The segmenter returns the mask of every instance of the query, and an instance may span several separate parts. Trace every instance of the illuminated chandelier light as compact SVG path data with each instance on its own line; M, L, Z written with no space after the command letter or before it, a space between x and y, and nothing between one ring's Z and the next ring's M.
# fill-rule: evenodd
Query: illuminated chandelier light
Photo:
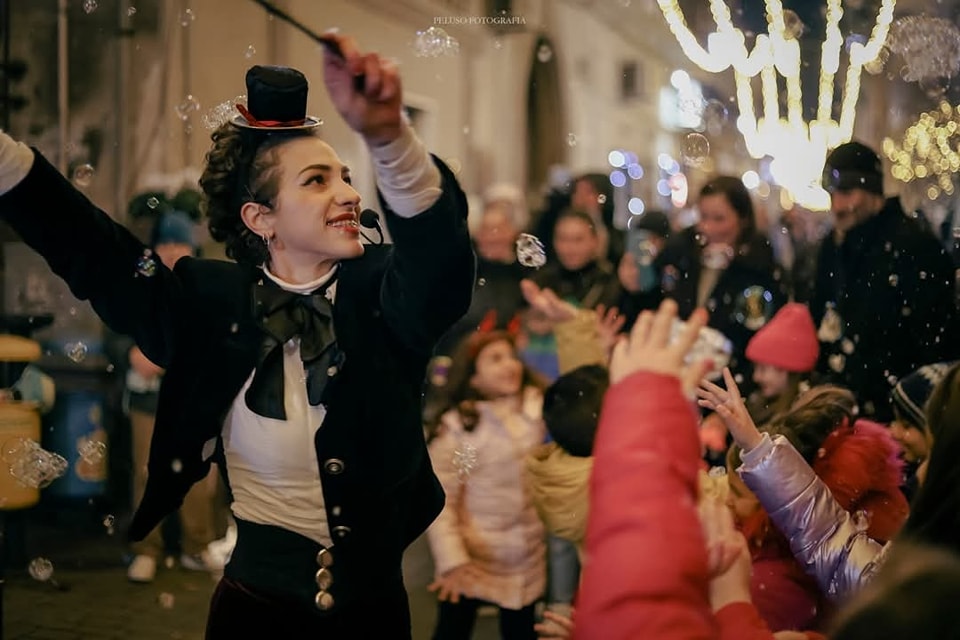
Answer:
M852 138L862 68L877 59L886 40L897 0L882 0L875 25L866 43L851 41L839 121L832 118L834 87L844 41L839 25L843 12L840 0L827 0L826 35L821 51L817 117L808 123L803 118L799 43L785 21L783 3L779 0L766 0L768 33L757 35L753 49L747 52L744 34L734 26L729 9L723 0L710 0L710 9L718 30L708 35L706 49L700 44L687 25L677 0L657 0L670 29L688 58L707 72L720 73L732 67L736 86L736 98L740 113L736 125L744 137L748 152L755 158L771 156L771 172L778 183L789 191L796 202L811 209L822 210L829 208L829 196L819 184L827 152ZM784 77L787 93L787 117L781 116L778 98L777 74ZM763 116L755 114L752 78L760 76Z
M905 132L902 141L898 143L891 138L885 138L882 143L882 151L891 162L891 173L894 178L905 183L920 181L928 182L925 192L929 199L934 200L942 194L950 195L954 193L953 175L960 170L960 105L952 106L944 100L938 108L922 114Z

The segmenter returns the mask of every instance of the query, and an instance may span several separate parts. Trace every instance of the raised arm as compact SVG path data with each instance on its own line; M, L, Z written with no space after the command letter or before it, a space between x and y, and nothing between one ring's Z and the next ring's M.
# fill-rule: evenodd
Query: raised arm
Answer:
M332 102L348 124L364 138L373 159L380 197L394 244L380 294L384 317L400 340L411 349L428 353L438 338L469 308L475 274L475 261L467 227L467 201L452 172L439 160L431 157L402 116L402 91L400 77L395 63L376 54L361 52L352 38L330 34L324 37L335 42L341 56L327 51L324 60L324 79ZM363 89L358 89L354 77L363 74Z
M178 279L126 229L114 221L79 192L38 152L27 148L0 131L0 215L30 247L43 257L56 275L63 278L76 298L90 301L97 314L113 331L132 336L150 360L165 368L168 364L174 347L175 323L180 315L182 288Z
M716 412L724 421L734 439L742 449L743 465L737 470L745 483L756 496L778 529L789 540L794 556L819 583L823 592L836 600L848 595L872 578L882 559L881 545L869 538L835 499L829 489L788 441L782 436L773 437L759 432L748 412L732 375L726 368L724 374L726 390L704 380L698 390L699 404Z

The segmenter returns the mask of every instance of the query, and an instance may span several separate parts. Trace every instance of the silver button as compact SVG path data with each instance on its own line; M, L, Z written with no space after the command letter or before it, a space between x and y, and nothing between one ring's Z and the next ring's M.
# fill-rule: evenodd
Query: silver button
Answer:
M316 584L321 591L325 591L329 589L333 582L333 578L332 573L325 568L320 568L315 575Z
M326 460L324 464L324 468L327 473L331 475L338 475L342 473L344 469L345 465L342 460L334 458Z
M333 528L332 532L341 539L351 532L350 527L344 526L338 526Z
M335 506L331 508L331 513L333 517L339 517L341 514L342 510L340 506Z
M338 368L334 365L332 366L331 366L327 369L327 373L328 377L332 377L336 375L338 372Z
M330 609L334 606L334 599L332 595L325 591L321 590L315 595L315 603L317 608L322 611L326 611Z

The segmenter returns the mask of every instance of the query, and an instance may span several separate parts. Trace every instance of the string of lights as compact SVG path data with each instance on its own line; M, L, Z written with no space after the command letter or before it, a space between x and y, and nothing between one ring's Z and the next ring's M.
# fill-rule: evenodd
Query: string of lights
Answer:
M827 152L852 138L863 67L879 58L892 21L896 0L881 0L876 22L866 43L851 40L847 47L849 60L846 71L839 120L832 118L834 89L844 42L839 26L843 11L840 0L827 0L826 35L821 51L817 118L808 123L803 119L800 48L796 31L788 26L787 11L780 0L766 0L768 33L756 35L753 50L747 51L744 33L734 26L729 8L723 0L710 0L710 7L717 29L708 35L705 49L689 28L677 0L657 0L669 27L687 57L700 68L713 74L733 68L739 116L735 125L744 137L748 152L755 158L771 156L771 172L776 181L787 190L796 202L811 209L823 210L829 208L829 196L820 185L820 177ZM786 117L781 116L778 92L778 75L784 78L787 91ZM753 79L758 76L760 80L763 116L757 118L754 102ZM798 22L794 14L789 24Z

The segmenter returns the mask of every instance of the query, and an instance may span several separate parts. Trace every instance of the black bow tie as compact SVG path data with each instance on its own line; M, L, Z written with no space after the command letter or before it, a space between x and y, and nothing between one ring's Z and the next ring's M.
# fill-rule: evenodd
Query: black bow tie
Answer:
M286 419L284 397L283 345L293 338L300 336L300 354L305 370L309 403L315 406L322 403L328 379L337 373L343 359L342 354L336 346L336 339L334 331L332 305L326 296L327 290L335 281L335 276L321 288L309 294L300 294L283 290L268 278L262 278L253 285L254 314L265 334L253 380L245 395L246 406L261 416L282 420Z

